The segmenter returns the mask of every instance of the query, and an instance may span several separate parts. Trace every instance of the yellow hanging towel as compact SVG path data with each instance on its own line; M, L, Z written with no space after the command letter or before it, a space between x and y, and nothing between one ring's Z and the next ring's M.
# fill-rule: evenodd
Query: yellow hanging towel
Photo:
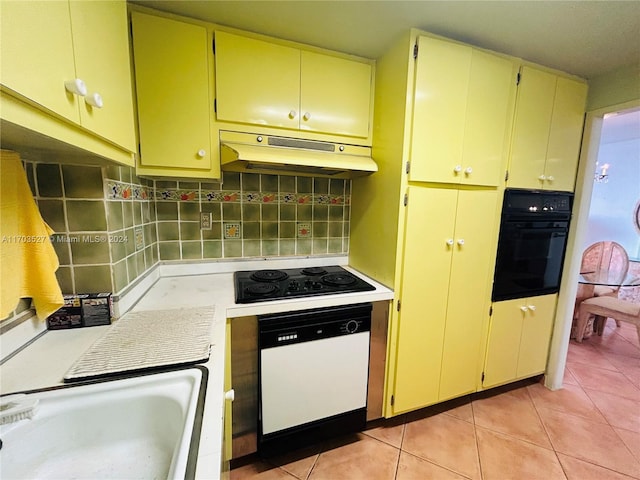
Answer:
M42 320L63 306L63 297L55 275L59 262L49 236L54 232L42 219L30 189L19 155L14 152L0 149L0 318L7 318L16 307L20 299L28 297L32 299L38 318Z

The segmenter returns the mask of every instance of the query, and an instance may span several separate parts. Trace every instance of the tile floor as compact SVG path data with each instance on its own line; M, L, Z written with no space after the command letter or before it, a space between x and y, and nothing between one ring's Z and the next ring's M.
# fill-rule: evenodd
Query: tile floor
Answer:
M342 438L267 461L255 458L231 471L231 480L252 479L312 480L463 479L542 479L595 480L640 478L640 349L635 328L625 323L619 328L609 319L602 337L592 336L581 344L570 342L564 388L554 392L537 383L528 383L486 398L462 399L442 407L430 408L377 423L362 433Z

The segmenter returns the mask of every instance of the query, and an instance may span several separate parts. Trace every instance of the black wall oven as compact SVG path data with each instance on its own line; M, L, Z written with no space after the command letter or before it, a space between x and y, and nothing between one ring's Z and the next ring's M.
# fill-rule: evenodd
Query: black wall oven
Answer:
M573 197L572 193L513 189L506 189L502 211L492 297L493 302L558 292L565 254Z

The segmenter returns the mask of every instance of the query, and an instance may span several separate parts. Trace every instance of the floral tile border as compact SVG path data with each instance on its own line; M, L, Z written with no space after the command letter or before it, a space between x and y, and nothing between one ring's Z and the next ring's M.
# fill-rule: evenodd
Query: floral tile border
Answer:
M253 191L247 192L240 192L236 190L202 190L171 188L155 189L155 199L158 201L192 201L211 202L234 203L277 204L300 204L341 205L350 205L350 195L339 195L319 194L315 195L310 193L286 193L264 192Z
M152 200L154 196L152 187L134 184L111 180L107 180L105 183L105 194L107 199L122 200L138 200L143 201Z

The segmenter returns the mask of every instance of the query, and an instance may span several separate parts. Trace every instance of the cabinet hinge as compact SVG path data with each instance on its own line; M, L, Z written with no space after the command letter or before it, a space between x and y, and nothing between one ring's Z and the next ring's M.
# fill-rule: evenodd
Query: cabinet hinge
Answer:
M391 399L390 403L392 407L393 406L395 402L394 395L391 395Z
M519 72L518 71L516 81L516 85L519 85L521 80L521 73Z
M401 302L399 299L397 302L397 306L396 308L398 312L401 310Z
M216 51L215 50L215 35L212 39L212 51L215 56Z
M493 306L490 306L489 312L489 316L492 316L493 310Z
M414 59L417 59L418 53L418 45L417 43L414 45L413 54Z
M403 203L405 207L408 205L408 194L406 194L404 195L404 199Z
M485 373L483 372L482 371L481 380L483 383L485 378Z
M213 105L214 111L214 113L217 113L217 99L214 99Z
M505 182L508 181L509 177L509 172L507 169L505 172Z
M409 174L410 170L410 163L408 160L406 163L406 169L405 167L406 173L407 174Z

